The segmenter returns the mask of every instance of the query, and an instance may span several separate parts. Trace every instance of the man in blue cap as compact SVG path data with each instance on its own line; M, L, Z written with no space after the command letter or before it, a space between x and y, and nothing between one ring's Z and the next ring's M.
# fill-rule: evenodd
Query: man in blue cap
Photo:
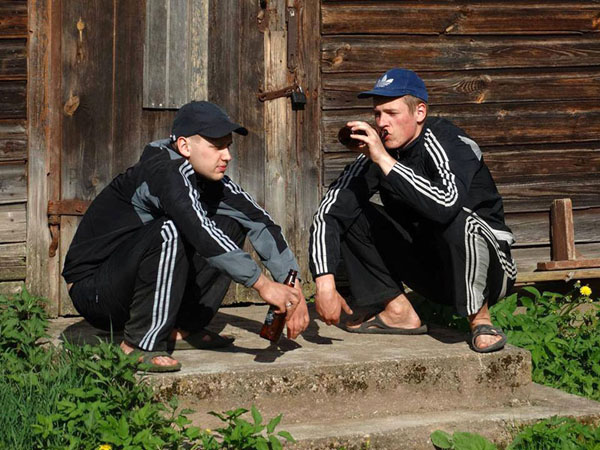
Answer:
M359 98L372 98L376 127L361 121L347 122L352 138L359 142L350 148L361 153L331 185L314 216L310 244L310 267L317 286L316 309L327 325L339 323L341 311L352 314L352 310L337 290L334 278L342 255L355 306L378 310L377 314L344 324L346 331L361 333L404 334L422 334L428 331L403 291L403 283L418 293L435 302L454 306L459 314L468 317L472 331L471 347L479 353L500 350L507 340L504 332L492 325L488 308L510 291L516 277L516 268L509 249L514 240L511 231L505 224L502 201L476 142L461 129L444 119L428 116L428 94L423 80L411 70L394 68L382 75L371 90L359 93ZM383 207L369 201L375 192L379 192Z
M299 270L298 265L281 232L267 212L225 174L231 158L232 133L248 135L247 129L232 121L219 106L205 101L195 101L182 106L174 119L171 138L147 144L138 163L114 179L94 200L83 218L67 254L63 274L76 310L95 327L106 330L125 330L121 347L125 353L137 352L145 370L159 372L180 370L181 365L167 353L167 349L215 348L229 345L234 340L203 330L217 312L232 279L256 290L266 302L277 307L278 313L285 313L289 339L297 337L308 325L308 310L298 282L294 288L282 284L290 269ZM240 248L247 236L276 282L269 280L249 255Z

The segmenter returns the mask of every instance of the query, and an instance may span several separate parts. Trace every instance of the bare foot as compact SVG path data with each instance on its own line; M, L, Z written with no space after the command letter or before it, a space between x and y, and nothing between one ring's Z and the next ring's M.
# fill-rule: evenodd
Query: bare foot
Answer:
M220 340L220 338L233 341L234 340L231 336L227 335L214 333L207 330L201 330L206 333L200 339L207 344L209 344L216 339L216 340ZM191 332L177 328L172 331L169 339L172 341L182 340L188 337L191 333Z
M487 301L478 312L468 317L470 324L471 331L472 329L473 331L475 327L481 325L492 325L491 318L488 307ZM501 340L502 338L501 336L489 335L479 335L475 340L475 346L480 349L483 349L492 345Z
M176 366L178 363L178 361L170 357L160 356L152 358L152 363L157 365L164 366ZM135 350L135 348L124 341L122 341L120 345L121 350L126 354L129 354ZM141 363L141 358L140 361Z
M422 324L420 319L407 297L403 293L387 303L385 308L379 315L382 321L389 327L410 329L415 328L419 328ZM346 327L353 329L359 328L361 323L348 323Z
M170 336L170 340L174 341L175 340L181 340L189 336L190 332L180 329L173 329Z

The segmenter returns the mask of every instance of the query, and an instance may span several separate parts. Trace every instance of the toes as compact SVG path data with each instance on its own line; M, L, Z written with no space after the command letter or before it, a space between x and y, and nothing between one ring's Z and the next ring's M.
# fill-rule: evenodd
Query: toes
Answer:
M490 346L501 340L501 336L495 335L496 336L490 335L486 335L482 336L478 336L476 340L476 343L477 347L482 349Z

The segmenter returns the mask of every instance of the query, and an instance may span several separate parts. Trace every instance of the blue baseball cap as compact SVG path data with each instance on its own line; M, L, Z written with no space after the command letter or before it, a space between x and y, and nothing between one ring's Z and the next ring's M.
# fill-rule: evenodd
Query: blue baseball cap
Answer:
M394 68L389 70L379 78L371 90L362 92L358 94L358 98L367 98L375 96L394 97L401 97L405 95L411 95L420 99L427 103L428 95L426 87L422 79L414 72L407 69Z

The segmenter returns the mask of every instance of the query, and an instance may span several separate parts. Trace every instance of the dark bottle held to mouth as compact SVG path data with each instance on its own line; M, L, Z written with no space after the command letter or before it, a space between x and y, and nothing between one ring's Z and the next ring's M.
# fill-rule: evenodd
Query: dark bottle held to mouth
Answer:
M357 134L366 135L366 132L359 130L352 132L351 127L345 126L339 130L338 135L338 139L340 143L349 148L356 148L364 142L353 138L351 138L351 134Z
M264 323L260 332L260 336L274 343L278 341L282 333L285 323L286 313L277 313L275 306L271 305L266 315ZM283 283L284 284L294 288L297 277L297 271L291 269Z
M361 130L357 130L353 132L350 127L344 126L339 130L338 135L338 139L341 144L353 150L358 149L361 144L365 143L361 141L353 138L352 139L351 134L360 135L368 135L365 131ZM388 130L382 130L379 134L382 141L388 134Z

